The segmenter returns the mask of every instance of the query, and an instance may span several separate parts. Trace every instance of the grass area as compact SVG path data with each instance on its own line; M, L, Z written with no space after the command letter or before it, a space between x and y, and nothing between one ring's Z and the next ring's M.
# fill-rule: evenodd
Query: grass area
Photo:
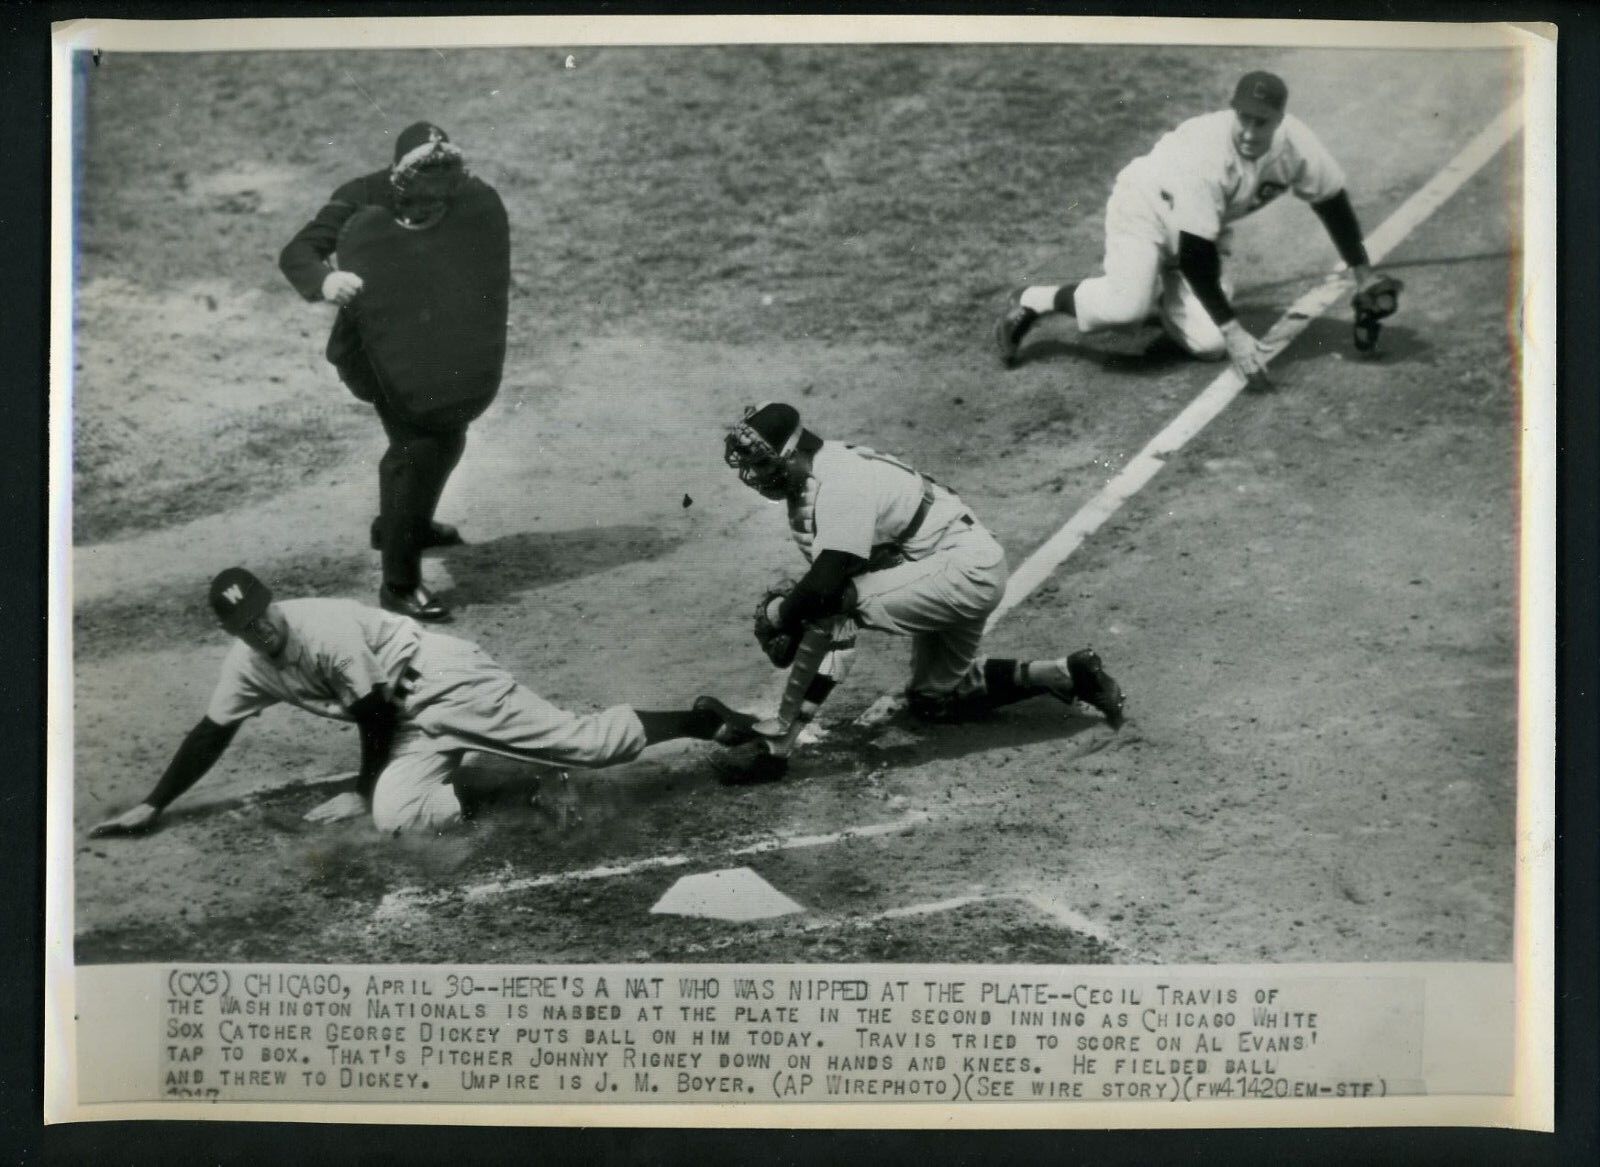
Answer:
M998 289L1098 255L1101 203L1117 168L1165 127L1220 100L1238 52L1059 46L790 47L574 49L575 69L562 68L566 53L541 49L438 53L111 55L89 74L79 218L76 535L84 543L183 521L302 482L372 436L371 419L347 400L320 355L330 312L302 302L276 270L276 252L340 181L386 162L392 133L417 116L436 118L464 144L474 169L503 192L512 217L515 290L508 381L589 335L623 329L738 346L801 337L822 344L897 338L924 350L966 351L982 333Z

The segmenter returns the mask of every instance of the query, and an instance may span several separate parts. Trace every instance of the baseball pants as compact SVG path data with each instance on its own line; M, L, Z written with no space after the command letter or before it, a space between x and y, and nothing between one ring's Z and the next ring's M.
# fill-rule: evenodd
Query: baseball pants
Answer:
M466 440L466 427L431 429L420 427L400 416L380 398L374 403L390 444L379 463L379 506L378 533L382 553L384 582L397 590L409 590L421 584L421 556L442 491L464 452Z
M1086 333L1114 327L1141 324L1156 310L1166 333L1192 355L1205 359L1222 359L1227 353L1221 332L1176 266L1176 235L1150 206L1148 194L1131 183L1119 181L1106 207L1103 276L1080 282L1073 299L1078 328ZM1226 264L1230 248L1229 232L1225 230L1216 242ZM1233 282L1225 269L1221 282L1225 294L1232 298ZM1156 241L1172 234L1171 243Z
M857 605L853 618L858 625L912 638L911 674L906 687L908 694L944 698L982 690L982 642L987 620L1002 599L1008 572L1004 551L986 529L967 516L951 525L932 554L855 578Z
M401 718L388 763L374 788L372 812L376 827L383 832L442 830L460 821L461 806L451 781L468 751L490 753L532 763L596 768L633 760L647 744L644 729L631 707L618 705L594 714L578 715L553 705L517 681L477 646L469 642L425 633L410 666L415 675L400 707Z
M358 339L343 341L349 350L336 366L337 373L356 398L374 404L389 443L379 465L379 514L375 530L382 553L384 582L400 592L412 589L421 584L421 556L443 489L465 450L466 427L427 428L408 421L387 404L380 381Z

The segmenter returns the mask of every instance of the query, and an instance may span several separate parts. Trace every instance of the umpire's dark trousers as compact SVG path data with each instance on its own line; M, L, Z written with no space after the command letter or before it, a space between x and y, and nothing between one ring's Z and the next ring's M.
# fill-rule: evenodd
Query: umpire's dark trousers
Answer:
M340 376L356 396L373 403L390 443L379 464L379 513L375 529L381 551L384 584L397 591L410 591L421 584L421 556L442 491L463 453L466 441L466 425L438 428L422 427L400 415L388 404L364 353L337 366Z

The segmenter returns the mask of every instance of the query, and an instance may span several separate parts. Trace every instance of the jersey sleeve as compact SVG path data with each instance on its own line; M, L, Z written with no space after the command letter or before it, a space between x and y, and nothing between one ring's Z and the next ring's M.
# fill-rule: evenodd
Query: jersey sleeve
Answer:
M1220 186L1198 175L1187 175L1173 178L1164 183L1163 190L1172 195L1173 203L1169 218L1176 230L1215 242L1222 230L1224 199Z
M814 557L827 550L841 551L867 559L871 553L876 523L876 496L870 474L852 460L844 460L819 484L814 509L815 535L812 548Z
M1316 135L1303 123L1297 121L1287 128L1299 159L1293 178L1292 188L1296 196L1307 202L1320 202L1338 193L1346 186L1346 178L1340 166Z
M352 621L340 628L334 641L324 649L328 680L336 691L340 704L347 710L370 694L374 689L384 685L387 679L386 673L379 659L367 644L360 625Z
M1230 116L1204 115L1187 120L1160 139L1147 157L1147 166L1159 187L1156 192L1164 205L1161 211L1173 239L1180 231L1208 240L1216 240L1221 233L1226 206L1227 166L1232 154Z
M234 725L279 702L280 698L262 684L253 652L244 643L235 643L224 660L222 670L207 707L206 718L219 726Z
M366 179L355 179L340 186L312 219L301 228L283 249L279 258L280 271L307 301L320 301L322 283L331 269L326 259L336 251L340 228L367 200Z

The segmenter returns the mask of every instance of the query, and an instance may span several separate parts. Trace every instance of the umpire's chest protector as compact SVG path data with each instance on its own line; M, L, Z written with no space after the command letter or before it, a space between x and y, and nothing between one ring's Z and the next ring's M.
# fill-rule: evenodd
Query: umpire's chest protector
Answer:
M494 189L477 179L467 179L441 221L424 229L407 229L382 207L364 207L347 221L338 240L339 266L360 276L364 286L354 305L362 343L374 366L389 405L407 419L423 425L448 426L464 425L487 409L500 385L506 349L510 268L508 217Z

